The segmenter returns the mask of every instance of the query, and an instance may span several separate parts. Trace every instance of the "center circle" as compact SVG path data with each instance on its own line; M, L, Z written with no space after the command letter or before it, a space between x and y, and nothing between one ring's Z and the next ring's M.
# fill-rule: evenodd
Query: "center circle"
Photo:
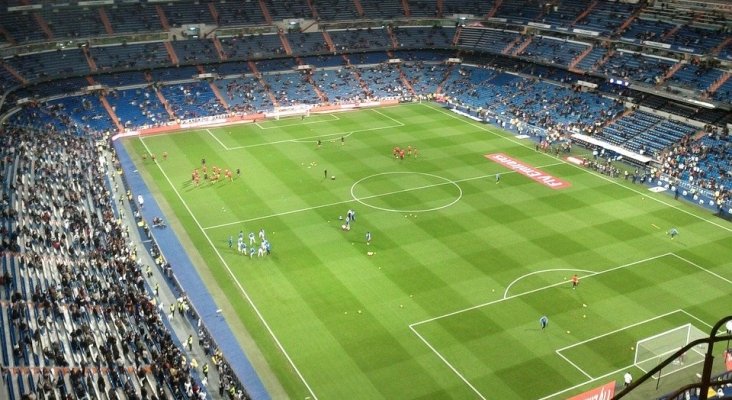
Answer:
M434 174L419 172L408 172L386 172L370 175L360 179L351 186L350 192L353 199L363 205L374 209L391 212L409 213L434 211L446 208L453 205L461 199L463 195L463 191L457 183L449 179ZM366 201L366 200L422 190L444 186L451 185L457 188L457 197L451 199L444 204L436 205L432 207L417 209L401 209L384 207L372 204ZM356 196L356 187L360 185L366 185L382 177L390 175L411 175L421 177L419 180L423 181L422 185L410 188L399 188L393 187L392 189L382 193L375 193L364 196ZM431 179L433 183L425 183ZM434 183L435 178L438 182ZM386 184L391 183L387 180Z

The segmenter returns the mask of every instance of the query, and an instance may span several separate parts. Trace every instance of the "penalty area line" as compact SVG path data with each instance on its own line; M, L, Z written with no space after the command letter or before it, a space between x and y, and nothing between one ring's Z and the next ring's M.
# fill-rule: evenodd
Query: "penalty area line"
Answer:
M438 351L418 332L410 325L409 327L416 336L434 353L442 362L465 383L481 400L486 400L482 393L451 364L442 354Z
M556 283L547 285L506 297L476 305L427 319L410 324L409 326L415 326L438 320L465 312L492 305L540 291L566 284L566 281ZM646 258L607 269L595 272L584 277L584 279L635 265L661 258L673 255L673 253L669 252Z
M217 136L212 133L210 129L205 129L206 132L212 137L226 150L232 150L222 142Z
M519 281L530 276L538 274L547 272L568 271L582 272L584 273L593 274L597 271L586 270L573 268L558 268L556 269L548 269L531 272L523 275L517 278L509 284L506 288L504 292L503 298L505 299L509 297L508 294L509 291L512 286Z
M591 380L595 379L575 363L572 361L567 357L560 352L560 350L555 350L556 354L558 355L574 367L580 372Z

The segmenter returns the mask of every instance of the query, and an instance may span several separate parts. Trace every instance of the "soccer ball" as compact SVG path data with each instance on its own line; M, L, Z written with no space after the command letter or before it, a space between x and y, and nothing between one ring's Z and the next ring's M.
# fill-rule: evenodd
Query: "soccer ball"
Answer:
M331 178L331 180L335 180L336 179L335 175L332 175Z

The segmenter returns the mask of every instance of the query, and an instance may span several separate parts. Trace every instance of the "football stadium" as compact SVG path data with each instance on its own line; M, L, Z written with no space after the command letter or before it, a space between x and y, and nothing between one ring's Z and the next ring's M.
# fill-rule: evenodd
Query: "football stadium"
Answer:
M0 6L0 222L0 399L583 399L732 399L732 3L725 0L88 0L6 0Z

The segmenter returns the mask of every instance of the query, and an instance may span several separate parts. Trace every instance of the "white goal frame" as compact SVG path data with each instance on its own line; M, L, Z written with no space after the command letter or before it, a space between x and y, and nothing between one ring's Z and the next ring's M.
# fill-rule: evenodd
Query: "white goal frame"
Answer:
M702 337L707 337L707 334L692 324L688 323L640 340L636 342L633 365L645 372L651 369L646 366L649 362L654 366L692 341ZM699 345L689 349L678 363L675 362L666 367L667 372L659 372L659 376L664 376L685 368L695 365L703 361L706 349L701 350L699 347L703 347L707 345ZM680 337L678 343L666 344L657 355L651 350L649 351L654 355L639 361L639 355L642 349L648 349L648 346L644 344L682 330L686 330L685 335L682 333ZM688 362L683 361L689 353L693 356L688 358ZM697 355L700 357L693 357Z

